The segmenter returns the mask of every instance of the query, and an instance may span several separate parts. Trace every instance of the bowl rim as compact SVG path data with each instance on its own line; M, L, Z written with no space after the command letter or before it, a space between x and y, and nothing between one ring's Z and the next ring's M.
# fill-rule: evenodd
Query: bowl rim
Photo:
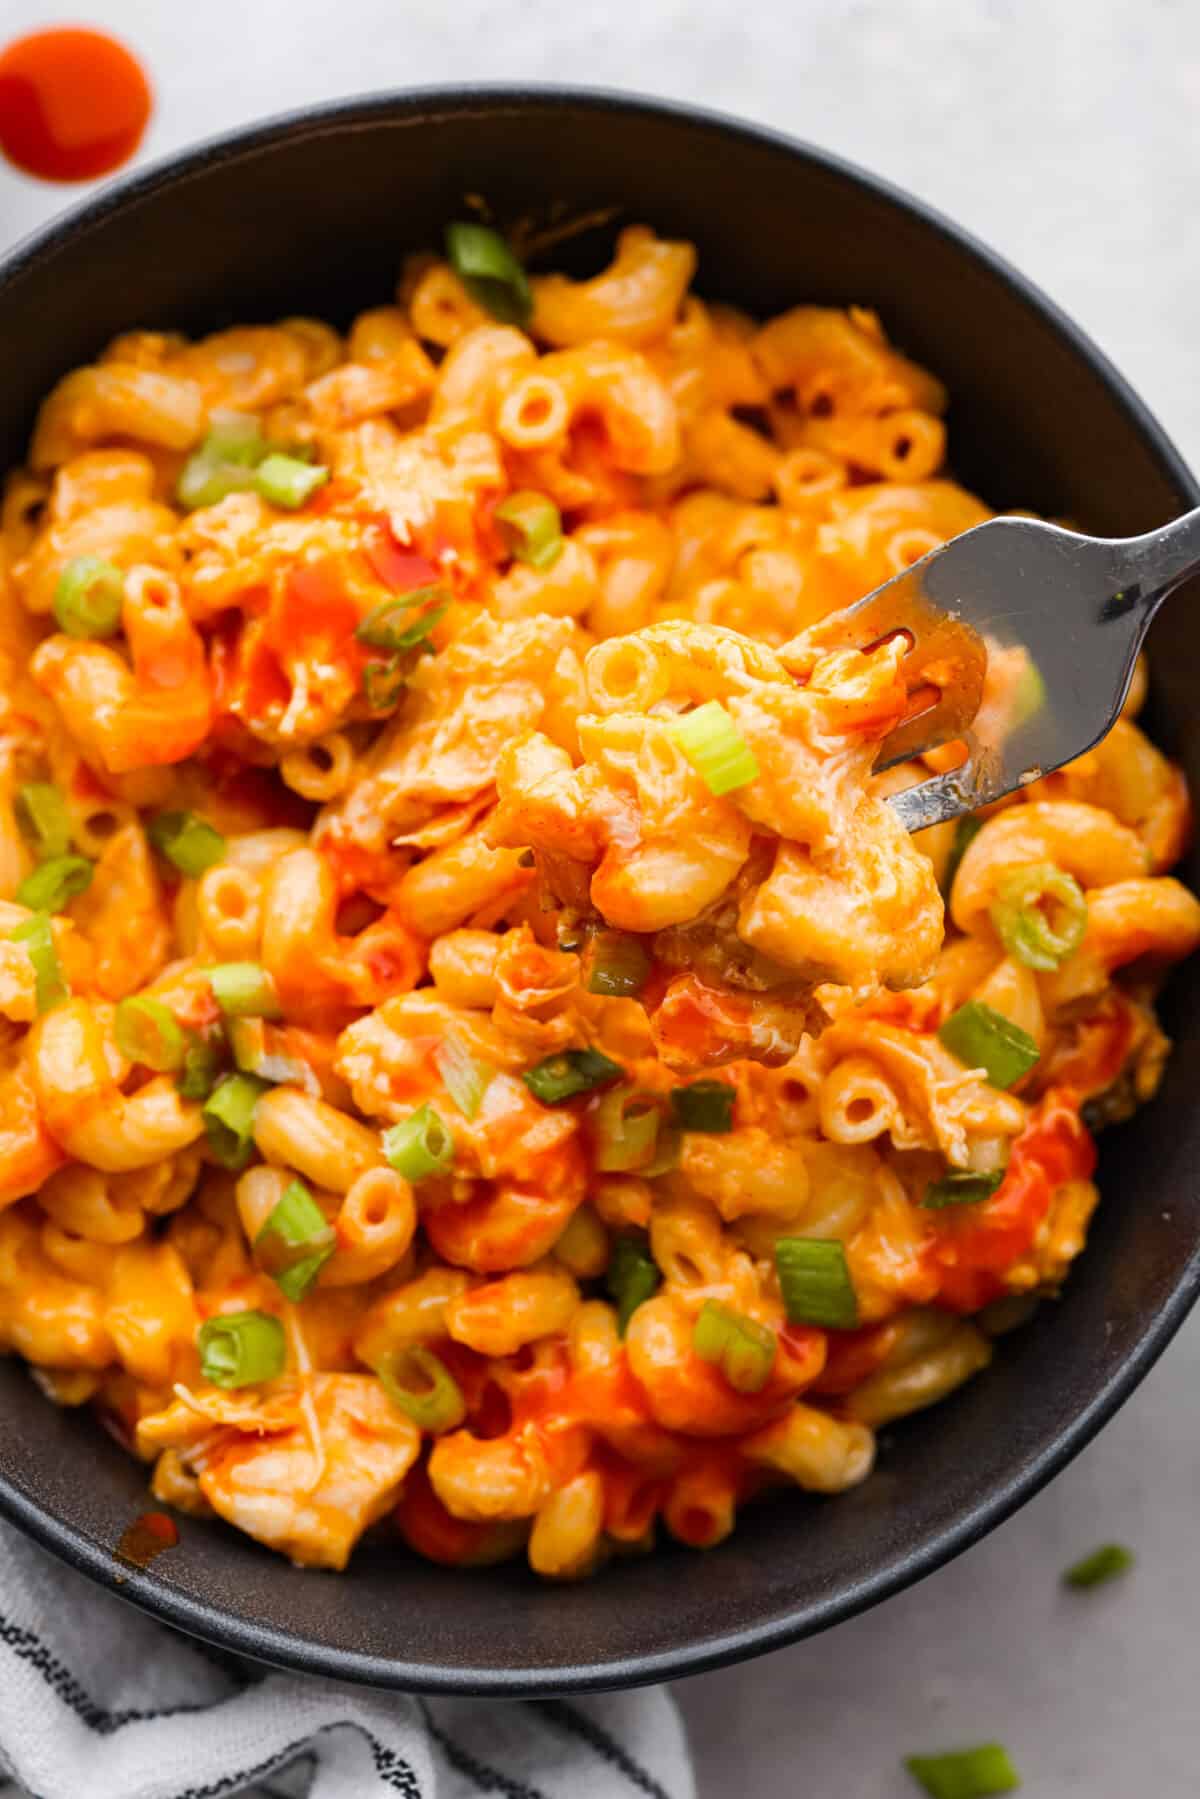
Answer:
M147 1573L131 1576L105 1547L42 1506L0 1470L0 1514L72 1567L159 1620L228 1651L291 1670L409 1692L480 1697L528 1698L632 1687L704 1672L788 1645L848 1619L902 1590L965 1551L1037 1493L1085 1447L1146 1375L1175 1335L1200 1294L1200 1246L1130 1354L1055 1440L948 1523L876 1570L806 1604L755 1624L719 1631L693 1644L592 1663L512 1669L444 1667L318 1644L271 1623L238 1618ZM666 119L772 150L835 174L910 215L980 264L1045 321L1103 383L1183 502L1200 504L1200 484L1154 415L1099 347L1052 299L997 252L923 200L850 160L785 133L706 106L609 87L552 83L486 82L383 89L291 109L202 139L108 185L20 239L0 260L0 294L74 236L97 229L112 215L201 174L210 166L295 139L417 115L570 110Z

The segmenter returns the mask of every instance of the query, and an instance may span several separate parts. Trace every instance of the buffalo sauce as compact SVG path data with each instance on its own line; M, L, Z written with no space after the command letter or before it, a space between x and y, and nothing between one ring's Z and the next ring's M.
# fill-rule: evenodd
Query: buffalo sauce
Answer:
M81 28L59 28L37 31L14 40L0 54L0 152L19 169L47 181L76 182L104 176L126 163L141 141L152 107L151 88L140 63L126 48L106 34Z
M114 1552L118 1560L136 1569L144 1569L162 1552L177 1545L179 1541L179 1530L174 1522L165 1512L149 1511L138 1516L123 1532Z

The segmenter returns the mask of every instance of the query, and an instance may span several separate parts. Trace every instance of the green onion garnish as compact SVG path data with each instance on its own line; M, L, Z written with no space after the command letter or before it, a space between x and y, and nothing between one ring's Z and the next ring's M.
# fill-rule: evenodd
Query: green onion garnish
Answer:
M319 1088L308 1063L287 1054L279 1046L283 1034L260 1017L234 1017L229 1024L229 1040L236 1068L273 1084L290 1083L316 1094Z
M387 660L371 660L363 666L363 689L368 705L373 712L381 713L391 710L397 703L406 683L404 666L397 656Z
M249 962L236 962L214 966L204 971L216 1000L225 1018L278 1018L282 1013L273 980L260 965Z
M10 932L10 939L24 945L35 973L36 1004L39 1013L45 1013L69 997L69 989L62 973L54 943L51 919L47 913L40 912Z
M266 456L268 447L258 419L254 414L228 409L216 408L209 416L209 430L202 447L204 452L215 461L255 468Z
M532 293L523 267L506 241L493 229L471 222L456 222L447 226L445 236L447 257L452 267L478 305L504 323L520 326L527 323L533 311Z
M1077 1589L1088 1589L1108 1581L1126 1572L1134 1565L1135 1557L1129 1549L1121 1545L1109 1543L1100 1547L1067 1569L1062 1576L1063 1583Z
M271 503L283 509L294 510L301 508L312 495L330 479L330 470L323 465L307 463L295 457L275 451L266 457L258 467L256 475L257 491Z
M119 1049L130 1061L158 1072L174 1071L183 1068L187 1047L184 1033L166 1004L148 997L131 996L120 1000L115 1012L115 1035Z
M1003 1170L986 1173L962 1170L948 1172L943 1178L928 1185L920 1203L925 1209L937 1209L964 1204L975 1204L987 1199L1000 1187L1004 1178Z
M197 878L224 858L226 851L225 839L212 826L193 814L181 811L158 813L147 826L147 835L153 847L187 877Z
M437 1434L458 1428L466 1414L466 1405L459 1385L439 1357L422 1344L414 1344L390 1352L371 1364L390 1398L420 1429Z
M684 1130L717 1134L731 1132L733 1110L737 1092L730 1084L714 1080L702 1080L672 1090L670 1097L672 1109L678 1126Z
M391 1167L410 1182L445 1173L453 1164L455 1149L453 1134L431 1104L425 1103L406 1118L384 1133L382 1143L384 1154Z
M246 1165L254 1151L253 1126L257 1102L268 1084L254 1077L240 1072L226 1075L215 1087L203 1106L202 1114L209 1146L217 1161L231 1171L238 1171Z
M640 992L650 971L651 959L642 942L634 934L605 930L595 934L588 947L586 984L588 992L613 997L633 997Z
M17 902L33 910L54 913L62 911L70 900L87 890L91 883L94 869L92 862L78 855L68 854L45 861L19 884L16 894Z
M197 1337L202 1373L207 1380L223 1388L236 1388L273 1379L282 1372L285 1364L285 1333L280 1319L258 1310L238 1312L211 1317L200 1328Z
M756 779L760 772L756 758L723 705L713 699L674 721L671 726L671 735L713 795L718 797L744 786Z
M776 1356L777 1340L774 1332L750 1318L709 1299L703 1306L695 1322L692 1341L695 1352L704 1361L719 1366L730 1385L739 1393L750 1394L760 1392L769 1380Z
M904 1766L931 1799L983 1799L1017 1790L1021 1782L1006 1750L1000 1744L987 1744L963 1751L933 1756L912 1756L905 1758Z
M606 1276L606 1289L616 1305L619 1334L623 1337L632 1313L656 1292L662 1281L662 1275L649 1250L647 1239L641 1234L631 1232L619 1234L613 1241Z
M859 1321L858 1301L848 1268L844 1245L840 1240L799 1237L780 1237L775 1243L775 1263L785 1309L789 1322L835 1329L854 1329Z
M355 635L358 640L373 647L395 652L402 652L422 645L446 611L451 597L446 589L436 586L428 586L403 595L393 595L376 605L356 627ZM412 615L414 608L429 607L414 620Z
M939 1028L938 1035L942 1044L968 1068L983 1068L991 1085L1000 1088L1010 1088L1035 1065L1039 1058L1037 1044L1026 1032L982 1001L971 999L949 1016Z
M983 827L983 820L967 814L958 820L950 851L941 880L941 890L944 897L949 898L962 859L970 845Z
M217 1044L190 1031L187 1036L183 1058L176 1084L181 1097L190 1100L206 1100L213 1091L220 1073L221 1057Z
M1087 923L1087 903L1082 888L1070 874L1053 864L1039 863L1014 869L1000 879L990 909L990 917L1010 956L1037 971L1053 971L1083 940Z
M624 1073L624 1069L601 1052L591 1048L561 1052L547 1058L522 1075L529 1089L541 1103L548 1106L560 1104L578 1095L608 1084L617 1079Z
M217 408L210 416L210 429L200 448L188 458L177 481L176 498L183 509L192 510L216 504L230 493L251 490L257 485L255 471L268 455L269 449L256 416Z
M640 1170L653 1159L661 1114L654 1096L625 1089L616 1089L602 1095L593 1119L595 1165L598 1171L608 1173Z
M477 1114L484 1095L495 1073L493 1067L475 1060L457 1035L450 1034L442 1042L435 1055L435 1063L447 1091L457 1107L469 1119L473 1119Z
M296 1304L303 1298L336 1248L336 1233L307 1188L300 1180L294 1179L289 1184L256 1236L254 1242L255 1260L274 1280L288 1300Z
M120 627L124 592L124 576L116 566L104 559L89 555L71 558L64 566L57 582L53 598L54 616L60 628L70 636L93 639L113 637Z
M50 783L37 782L24 785L18 790L17 801L18 819L23 829L35 840L39 860L49 860L66 855L71 847L72 835L70 815L63 795L58 787Z
M530 490L512 493L495 507L493 516L499 527L506 547L515 559L541 570L553 565L564 548L561 516L555 504L545 495Z

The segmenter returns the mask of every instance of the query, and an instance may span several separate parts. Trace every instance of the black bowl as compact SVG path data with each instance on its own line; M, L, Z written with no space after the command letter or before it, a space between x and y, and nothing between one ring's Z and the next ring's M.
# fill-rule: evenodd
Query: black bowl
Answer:
M609 94L470 89L378 97L314 110L216 141L107 192L19 249L0 272L0 466L19 459L39 395L118 331L138 324L196 329L302 311L340 318L388 296L402 251L435 242L468 193L484 191L499 215L611 207L699 245L699 290L764 314L804 300L875 305L895 340L949 383L954 471L996 506L1026 505L1112 535L1147 530L1200 499L1195 482L1152 418L1092 345L1033 288L981 246L896 191L818 152L720 117ZM654 1681L764 1651L830 1625L901 1588L974 1542L1059 1471L1130 1393L1185 1318L1199 1281L1200 1066L1180 1042L1158 1099L1103 1146L1101 1207L1088 1248L1059 1301L1003 1343L994 1367L949 1401L889 1432L876 1474L859 1490L831 1501L787 1494L748 1513L730 1542L702 1557L675 1549L613 1566L591 1584L550 1588L519 1567L452 1573L386 1545L364 1545L343 1577L298 1571L225 1526L184 1520L182 1546L133 1576L112 1555L121 1531L146 1504L144 1472L85 1417L47 1405L19 1363L0 1366L5 1421L0 1510L61 1557L162 1618L225 1647L298 1669L413 1690L520 1696ZM1191 671L1200 652L1200 613L1176 599L1156 629L1154 728L1200 785L1200 715ZM1171 984L1167 1028L1195 1013L1200 957ZM595 232L569 250L597 267L610 237Z

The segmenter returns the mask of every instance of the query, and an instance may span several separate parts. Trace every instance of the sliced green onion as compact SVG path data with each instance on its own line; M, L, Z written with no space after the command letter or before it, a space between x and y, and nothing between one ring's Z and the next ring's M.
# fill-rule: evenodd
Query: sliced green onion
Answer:
M801 1237L780 1237L775 1243L775 1263L785 1310L790 1322L832 1329L854 1329L859 1321L858 1300L850 1275L843 1243L839 1240Z
M628 933L607 930L596 933L588 947L586 987L589 992L612 997L627 997L639 994L650 972L651 958L638 937Z
M330 479L330 470L323 465L310 464L291 455L275 452L268 455L257 468L256 481L257 491L272 504L287 510L296 510L302 507L312 495Z
M62 972L55 947L51 919L47 913L40 912L10 932L10 940L23 944L34 968L37 1011L43 1014L69 997L69 989Z
M120 629L124 591L124 577L120 569L104 559L89 555L71 558L64 566L56 585L53 600L54 616L61 630L73 637L95 639L111 638Z
M223 1388L232 1389L273 1379L282 1373L285 1364L286 1344L284 1329L279 1319L258 1309L210 1317L200 1328L197 1338L202 1373L207 1380Z
M703 1306L695 1322L692 1341L695 1352L702 1360L720 1367L727 1381L738 1393L749 1394L760 1392L770 1378L776 1356L777 1340L774 1332L750 1318L709 1299Z
M115 1037L121 1052L132 1062L159 1072L175 1071L183 1068L187 1046L184 1033L173 1014L164 1003L147 997L131 996L120 1000L115 1012Z
M387 1353L371 1364L390 1399L421 1429L435 1434L457 1429L466 1416L466 1405L459 1385L440 1358L424 1345L414 1344Z
M931 1799L983 1799L1017 1790L1022 1784L1007 1752L1000 1744L988 1744L962 1751L932 1756L912 1756L905 1758L904 1766Z
M595 1143L594 1154L596 1170L606 1173L640 1170L651 1161L654 1155L661 1114L655 1096L626 1089L615 1089L604 1094L597 1106L593 1122Z
M215 965L204 971L216 1000L225 1018L278 1018L282 1013L273 980L260 965L248 961Z
M1039 1053L1036 1043L1026 1032L982 1001L971 999L949 1016L939 1028L938 1035L943 1045L968 1068L983 1068L991 1085L1000 1088L1010 1088L1038 1062Z
M967 849L982 829L984 821L968 814L958 820L950 851L941 880L941 890L944 897L949 899L957 872Z
M241 1072L226 1075L216 1086L203 1106L202 1115L209 1146L216 1160L227 1169L237 1171L244 1167L253 1153L253 1125L257 1104L268 1083Z
M253 468L241 463L218 459L203 447L187 459L176 482L175 498L183 510L192 511L215 505L232 493L255 490L256 474Z
M553 501L543 494L530 491L521 491L511 494L495 507L493 516L499 527L507 549L514 558L539 570L548 569L558 559L564 546L561 515Z
M1119 1544L1111 1543L1102 1546L1064 1571L1062 1579L1065 1584L1077 1589L1089 1589L1108 1581L1126 1572L1134 1565L1135 1557L1129 1549Z
M523 1074L523 1079L531 1092L545 1106L557 1105L581 1094L611 1083L624 1073L624 1069L601 1052L591 1048L561 1052L545 1059Z
M259 1017L234 1017L229 1024L229 1039L235 1065L239 1069L272 1084L294 1084L316 1097L320 1097L320 1087L314 1072L307 1062L288 1054L281 1046L282 1032Z
M220 1073L221 1055L217 1044L193 1032L188 1034L182 1061L176 1084L181 1097L190 1100L206 1100L213 1091Z
M985 1173L957 1169L948 1173L939 1180L928 1185L920 1203L926 1209L939 1209L951 1206L980 1203L990 1197L1003 1183L1004 1170Z
M473 1119L477 1114L484 1095L495 1073L494 1069L474 1058L458 1036L451 1034L446 1037L435 1054L435 1062L447 1091L457 1107L469 1119Z
M533 298L524 269L509 245L495 230L472 222L455 222L447 226L445 236L447 257L452 267L478 305L503 323L521 326L527 323L533 311Z
M446 611L451 597L446 589L438 586L427 586L402 595L391 595L372 609L356 627L355 635L358 640L373 647L398 653L420 646ZM413 620L412 613L420 607L430 607Z
M61 789L50 783L37 782L24 785L18 790L17 801L18 817L23 829L35 840L39 860L48 860L66 855L71 847L72 836L71 817Z
M210 825L196 815L181 811L158 813L147 826L147 835L153 847L187 877L197 878L224 858L226 851L225 839Z
M391 1167L410 1182L445 1173L453 1164L455 1149L453 1134L431 1104L426 1103L383 1134L382 1145L384 1154Z
M45 861L19 884L16 895L17 901L33 910L54 913L61 912L71 900L86 891L92 881L94 866L91 861L78 855L68 854Z
M375 660L367 662L363 668L363 691L371 711L379 713L389 711L396 705L406 685L405 667L397 656L388 660Z
M255 1260L274 1280L288 1300L296 1304L303 1298L336 1248L336 1232L305 1185L297 1179L291 1181L254 1239Z
M1070 874L1051 863L1039 863L1013 869L1000 879L990 910L992 921L1010 955L1023 964L1038 971L1052 971L1082 943L1087 923L1087 903L1082 888Z
M268 445L262 434L260 422L254 414L219 408L213 410L209 419L209 430L202 446L202 452L214 461L255 468L268 453Z
M654 1152L651 1159L637 1171L644 1178L653 1178L669 1172L678 1167L682 1151L682 1134L674 1123L664 1123L661 1119Z
M1012 731L1026 722L1046 704L1047 690L1044 678L1036 663L1030 657L1021 672L1013 692L1008 727Z
M649 1250L647 1239L639 1233L628 1232L616 1236L612 1243L606 1277L606 1289L616 1305L619 1334L623 1337L633 1312L656 1292L662 1281L662 1275Z
M727 1083L714 1080L703 1080L672 1090L670 1097L675 1119L681 1130L723 1134L732 1131L732 1117L736 1096L736 1089Z
M671 735L713 795L718 797L742 787L758 778L760 771L756 757L739 732L732 718L719 701L709 701L674 721L671 727Z

